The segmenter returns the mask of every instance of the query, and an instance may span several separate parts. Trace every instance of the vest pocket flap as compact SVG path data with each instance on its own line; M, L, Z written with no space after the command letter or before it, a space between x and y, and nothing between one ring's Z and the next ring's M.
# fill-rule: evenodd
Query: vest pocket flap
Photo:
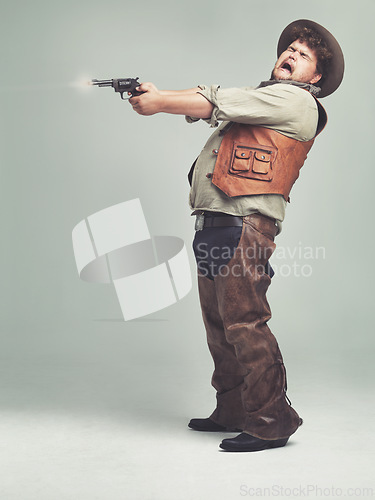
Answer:
M255 159L259 161L268 162L270 162L271 158L271 154L267 152L257 151L255 153Z
M271 157L271 153L263 151L255 151L254 156L254 160L253 164L252 171L259 174L266 174L269 172L270 168Z
M235 157L240 159L249 160L250 156L251 158L252 151L249 149L240 148L236 148L235 153Z
M241 171L245 172L250 170L251 160L253 152L251 149L244 147L239 146L235 146L233 152L231 167L234 171Z

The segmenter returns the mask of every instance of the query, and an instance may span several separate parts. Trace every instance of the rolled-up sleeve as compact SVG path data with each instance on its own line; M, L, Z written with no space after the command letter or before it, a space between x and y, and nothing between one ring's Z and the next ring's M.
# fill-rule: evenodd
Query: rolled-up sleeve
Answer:
M185 116L186 121L189 123L194 123L198 121L202 120L210 124L211 124L211 118L207 119L203 119L190 116ZM197 90L197 93L200 93L206 97L204 93L205 92L210 88L205 85L200 84L199 83L198 88L200 88L202 92L198 92ZM215 125L210 125L213 127L217 126L217 124ZM214 87L220 87L217 85L215 86L211 86Z
M211 127L217 127L219 124L219 120L216 116L216 110L218 109L217 100L217 93L220 88L220 85L214 85L208 86L199 84L198 87L202 90L198 92L214 105L214 108L210 118L202 120L211 125ZM194 123L200 119L189 116L185 116L188 123Z

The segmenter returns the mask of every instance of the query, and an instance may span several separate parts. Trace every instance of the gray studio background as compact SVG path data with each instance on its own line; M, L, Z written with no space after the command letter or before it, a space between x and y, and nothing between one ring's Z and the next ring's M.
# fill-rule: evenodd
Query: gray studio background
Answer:
M372 250L375 242L373 231L373 159L374 101L372 92L375 1L349 2L319 0L305 5L290 1L195 1L186 2L74 1L22 1L1 4L1 234L2 238L0 380L1 479L0 497L9 500L229 499L252 496L253 488L284 488L284 496L295 496L296 488L314 486L309 496L319 496L318 488L331 488L345 498L356 488L356 496L369 497L372 483L374 406ZM190 248L194 230L188 204L187 171L212 130L204 123L188 125L182 117L160 115L140 117L111 89L83 88L74 84L93 78L139 77L164 89L217 83L224 87L255 85L268 78L276 58L276 45L280 32L292 19L311 18L329 28L341 43L346 59L346 75L338 92L322 101L330 117L326 131L317 139L292 196L282 234L275 240L279 247L293 249L324 247L324 257L296 259L299 265L311 265L311 277L275 276L269 295L274 318L269 322L280 344L288 370L289 395L305 423L285 449L255 454L219 454L218 445L223 436L197 434L185 428L190 417L207 417L215 405L210 383L212 365L205 343L196 289L174 306L139 320L123 323L113 287L82 282L77 275L71 241L72 228L88 215L126 200L140 198L152 234L180 236ZM295 260L287 257L274 263L292 265ZM194 275L193 254L189 254Z

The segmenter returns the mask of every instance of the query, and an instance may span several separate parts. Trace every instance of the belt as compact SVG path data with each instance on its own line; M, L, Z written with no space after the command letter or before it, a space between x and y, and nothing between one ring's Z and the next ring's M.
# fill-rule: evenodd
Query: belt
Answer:
M252 214L244 217L236 216L219 212L207 212L196 210L191 214L196 216L195 229L196 231L203 230L203 228L216 227L242 227L244 220L253 223L258 228L266 226L266 229L269 229L271 233L276 229L275 220L260 214Z
M225 227L242 226L243 222L243 218L238 216L231 216L227 217L223 216L213 216L215 217L204 218L204 227Z
M219 212L212 212L194 211L191 215L196 215L195 230L198 231L204 228L221 227L235 227L233 226L241 227L243 223L243 218L241 217Z

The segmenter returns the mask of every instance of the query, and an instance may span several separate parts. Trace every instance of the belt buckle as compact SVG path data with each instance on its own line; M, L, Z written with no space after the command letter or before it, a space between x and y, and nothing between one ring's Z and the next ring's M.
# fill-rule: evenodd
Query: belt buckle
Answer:
M204 226L204 222L205 218L204 213L202 213L196 215L195 225L195 229L196 231L200 231L203 230Z

